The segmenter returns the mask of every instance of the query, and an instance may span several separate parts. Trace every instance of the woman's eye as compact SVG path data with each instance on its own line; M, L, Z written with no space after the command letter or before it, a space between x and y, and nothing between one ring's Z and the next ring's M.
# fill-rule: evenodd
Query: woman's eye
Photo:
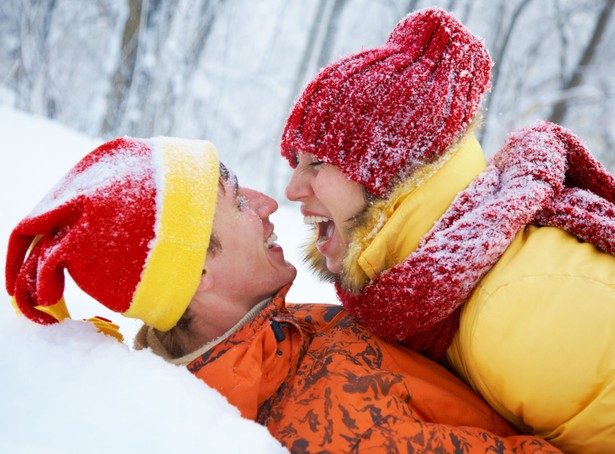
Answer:
M324 164L324 161L314 161L309 164L312 167L316 167L321 165Z

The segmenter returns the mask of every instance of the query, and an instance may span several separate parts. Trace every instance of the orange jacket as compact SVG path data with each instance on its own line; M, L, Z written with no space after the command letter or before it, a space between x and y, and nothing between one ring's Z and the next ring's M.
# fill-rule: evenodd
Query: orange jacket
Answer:
M513 429L464 384L437 364L403 347L386 343L372 335L339 305L284 305L287 286L252 320L210 349L202 353L187 365L191 372L224 395L246 417L265 425L274 436L293 452L364 452L372 449L378 452L488 452L559 452L540 438L516 435Z

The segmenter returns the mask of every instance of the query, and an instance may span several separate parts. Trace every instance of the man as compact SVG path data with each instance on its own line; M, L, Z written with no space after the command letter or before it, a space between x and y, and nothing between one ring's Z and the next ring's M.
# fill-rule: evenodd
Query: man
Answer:
M49 324L70 316L62 299L64 268L68 271L79 286L106 307L146 323L135 339L137 348L147 347L170 362L187 367L195 376L219 391L247 417L266 426L272 434L293 452L426 451L488 451L557 452L541 439L516 435L512 429L465 385L435 363L400 346L385 343L371 334L339 305L286 305L283 298L296 272L276 243L270 216L277 208L275 201L261 193L239 186L235 177L219 163L214 149L208 142L163 138L145 140L125 138L108 142L85 157L15 229L10 238L6 270L7 288L20 312L38 323ZM113 331L98 320L102 330Z

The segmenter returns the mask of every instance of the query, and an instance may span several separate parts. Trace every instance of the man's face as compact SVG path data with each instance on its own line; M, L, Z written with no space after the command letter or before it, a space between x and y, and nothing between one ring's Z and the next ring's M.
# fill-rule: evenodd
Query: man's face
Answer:
M293 281L296 275L296 268L285 260L282 248L275 243L274 226L269 219L269 215L276 211L278 206L276 201L260 192L239 186L236 177L231 174L224 182L223 188L219 192L213 226L213 233L218 239L221 245L221 250L206 259L206 268L213 276L217 288L234 304L241 305L237 309L244 314L260 301L272 295L284 285Z

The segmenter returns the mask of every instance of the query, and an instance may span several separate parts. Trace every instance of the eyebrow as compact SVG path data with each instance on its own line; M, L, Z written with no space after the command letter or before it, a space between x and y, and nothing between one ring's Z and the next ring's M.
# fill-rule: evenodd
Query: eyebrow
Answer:
M221 162L219 162L220 170L219 190L224 194L226 193L225 184L227 183L233 186L233 198L236 200L239 196L239 186L238 179L235 173L233 172Z
M233 173L231 172L229 176L229 182L233 185L234 197L236 200L239 196L239 185L237 176Z
M227 184L231 186L232 186L233 190L232 197L234 204L239 205L240 201L240 189L237 176L233 172L229 171L227 176L226 183Z

